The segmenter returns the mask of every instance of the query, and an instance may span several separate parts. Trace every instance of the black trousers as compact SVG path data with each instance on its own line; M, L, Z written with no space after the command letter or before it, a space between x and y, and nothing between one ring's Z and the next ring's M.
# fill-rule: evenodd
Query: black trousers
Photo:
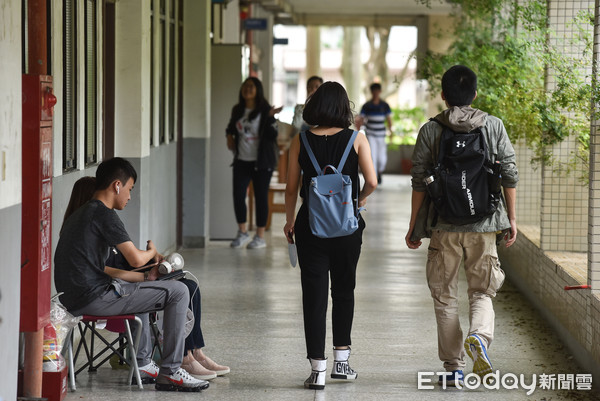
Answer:
M255 169L257 163L239 160L235 160L233 166L233 188L234 208L237 224L245 223L247 219L246 195L250 183L252 180L255 198L256 220L257 227L266 227L268 216L268 196L269 186L273 171L264 169Z
M303 298L304 327L308 358L317 359L325 358L326 318L328 303L329 277L331 279L332 317L333 345L338 346L351 345L351 333L354 311L354 292L356 281L356 269L360 254L362 242L362 234L366 224L361 218L357 231L351 235L337 238L324 239L313 236L308 223L308 211L306 205L302 205L296 219L295 232L299 265L301 270L301 278Z
M201 295L200 290L196 282L190 279L184 279L179 280L187 286L190 296L190 302L189 306L192 310L194 315L194 324L192 330L185 340L185 350L184 357L190 349L192 351L205 346L201 325Z

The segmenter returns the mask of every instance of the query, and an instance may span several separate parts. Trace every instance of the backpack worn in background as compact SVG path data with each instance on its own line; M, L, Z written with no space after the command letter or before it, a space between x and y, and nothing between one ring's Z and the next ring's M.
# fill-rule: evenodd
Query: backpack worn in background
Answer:
M350 235L358 229L358 215L362 209L356 210L353 203L352 192L352 181L350 176L341 174L347 158L357 135L357 131L353 132L337 168L331 165L327 165L321 169L303 131L301 134L301 138L308 155L318 175L311 178L310 186L307 190L307 196L309 216L309 223L312 233L316 236L322 238L332 238ZM332 170L334 174L324 174L328 168Z
M430 177L424 180L438 216L434 220L434 227L438 217L451 224L460 225L474 223L492 214L497 210L501 197L501 178L500 174L501 166L499 162L493 163L489 160L486 141L480 127L466 133L461 133L453 131L436 120L432 119L442 125L443 129L439 149L438 161Z

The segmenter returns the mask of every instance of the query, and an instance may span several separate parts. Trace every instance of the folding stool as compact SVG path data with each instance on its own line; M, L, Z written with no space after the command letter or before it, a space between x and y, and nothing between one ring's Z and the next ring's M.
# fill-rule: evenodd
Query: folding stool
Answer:
M137 381L138 388L143 389L136 357L137 351L142 329L142 322L140 318L134 315L99 316L83 315L81 320L77 326L81 337L75 353L73 353L73 331L68 346L68 355L70 386L72 391L76 391L75 376L86 368L91 372L95 371L103 364L111 358L112 354L117 354L120 358L128 363L130 367L128 379L128 383L132 383L134 373ZM107 322L105 329L109 331L119 333L119 336L111 342L105 339L96 327L96 323L101 320L106 320ZM75 372L75 364L82 347L86 356L87 362ZM95 338L104 343L104 347L101 351L96 353L94 349ZM130 321L136 325L136 335L135 340L132 336ZM100 358L109 351L113 351L96 365L96 360ZM89 329L91 336L89 347L85 336ZM125 357L123 351L128 348L129 359Z

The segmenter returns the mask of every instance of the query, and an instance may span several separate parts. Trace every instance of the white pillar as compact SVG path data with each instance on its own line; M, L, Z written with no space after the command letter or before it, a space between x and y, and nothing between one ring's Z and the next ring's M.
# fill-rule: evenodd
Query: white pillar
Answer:
M320 52L321 42L321 32L320 27L316 26L307 26L306 29L306 80L312 76L321 76Z
M209 174L210 125L211 69L210 32L211 0L184 0L183 43L183 111L183 215L182 230L184 247L204 247L208 241L208 220L209 206L208 197L210 185Z

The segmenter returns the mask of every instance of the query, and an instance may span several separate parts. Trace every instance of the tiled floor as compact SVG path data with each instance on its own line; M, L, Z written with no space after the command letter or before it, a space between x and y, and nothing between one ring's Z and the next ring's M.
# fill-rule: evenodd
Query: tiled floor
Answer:
M305 359L299 270L289 267L286 243L282 233L283 215L275 215L272 232L268 234L268 248L260 250L231 250L225 242L211 243L207 249L181 250L187 267L200 281L203 302L202 321L206 343L205 353L220 363L229 365L232 371L229 375L212 380L210 388L199 394L175 394L155 392L150 384L142 391L126 384L127 372L103 367L96 373L82 372L77 379L78 390L68 394L66 400L136 400L145 401L169 399L236 400L446 400L598 400L600 395L589 391L559 390L556 382L552 391L538 389L528 396L525 389L441 389L436 383L431 390L419 390L417 383L418 372L436 372L442 370L437 355L436 329L433 310L424 272L427 244L417 251L410 251L403 242L410 211L410 184L407 177L384 176L384 183L370 199L365 216L367 223L358 275L351 366L360 373L355 382L328 381L324 391L311 391L303 389L303 382L309 373L309 362ZM496 339L489 351L494 367L504 375L508 373L523 374L526 384L532 383L532 375L551 374L582 374L573 358L539 316L508 282L496 298ZM463 331L468 329L466 293L461 299ZM466 286L463 276L459 287L464 290ZM469 360L466 373L472 368ZM332 343L328 334L328 347Z

